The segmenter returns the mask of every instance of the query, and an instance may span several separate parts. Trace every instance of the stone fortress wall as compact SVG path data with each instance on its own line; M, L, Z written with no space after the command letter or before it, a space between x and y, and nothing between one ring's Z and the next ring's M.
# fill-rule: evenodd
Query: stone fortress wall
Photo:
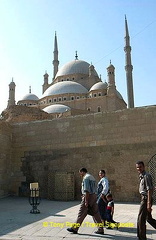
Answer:
M1 167L0 184L1 188L0 195L2 196L8 192L18 194L19 188L22 182L38 181L40 185L42 197L48 197L48 174L51 172L74 172L75 180L75 199L79 199L80 195L80 188L81 180L78 173L79 168L86 167L90 173L94 175L98 181L98 170L105 169L111 185L112 192L116 201L138 201L138 178L134 163L138 160L143 160L147 166L152 156L156 154L156 106L150 106L138 108L121 110L113 112L101 112L87 115L71 116L65 118L41 120L35 121L7 124L9 123L4 123L0 125L0 144L1 148L0 157Z
M12 129L10 125L10 124L4 122L0 122L0 197L3 196L7 196L9 191L10 191L11 179L11 168L12 144Z

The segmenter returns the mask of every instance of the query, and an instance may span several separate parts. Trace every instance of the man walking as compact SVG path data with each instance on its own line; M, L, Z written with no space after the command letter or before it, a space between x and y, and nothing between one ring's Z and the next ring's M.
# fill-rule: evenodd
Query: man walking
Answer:
M105 170L100 170L99 173L100 181L98 182L97 191L97 202L101 219L105 226L106 216L106 212L107 202L106 195L108 194L109 190L109 182L106 176L105 175Z
M98 234L104 234L103 226L98 210L97 200L96 193L96 183L95 179L91 174L87 173L87 169L85 168L81 168L79 171L80 176L83 178L82 183L82 199L76 223L74 223L72 227L67 229L70 232L76 234L83 221L87 215L89 211L93 217L94 220L98 229L95 233Z
M139 188L139 192L141 196L140 210L139 211L137 222L137 235L139 240L146 240L146 220L150 225L156 229L156 220L152 218L151 211L152 213L152 208L151 210L152 205L152 201L153 187L152 178L150 174L145 171L144 161L138 161L136 164L136 168L139 174L140 183Z

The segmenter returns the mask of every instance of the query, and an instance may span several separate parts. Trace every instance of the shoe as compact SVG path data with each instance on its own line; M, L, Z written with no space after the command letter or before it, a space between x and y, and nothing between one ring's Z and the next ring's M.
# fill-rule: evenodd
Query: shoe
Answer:
M117 227L116 225L117 230L118 230L120 226L120 222L117 222Z
M106 229L114 229L111 227L106 227Z
M72 228L67 228L67 232L68 231L74 234L77 234L77 231Z
M93 233L104 235L104 231L100 231L98 230Z

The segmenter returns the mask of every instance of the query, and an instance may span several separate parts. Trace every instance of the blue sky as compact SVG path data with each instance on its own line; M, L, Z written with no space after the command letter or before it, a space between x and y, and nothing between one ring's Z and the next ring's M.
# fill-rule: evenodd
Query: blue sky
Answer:
M71 60L75 59L75 51L78 50L78 58L94 65L99 75L101 74L103 81L107 80L107 73L106 68L108 67L110 60L115 67L115 76L117 89L122 95L127 103L127 96L125 66L124 40L125 32L124 19L126 13L128 23L132 52L133 78L135 106L156 105L156 95L155 91L156 81L156 76L155 72L156 66L156 0L56 0L0 0L0 27L1 31L0 42L0 112L6 108L8 99L8 86L13 76L16 87L16 102L29 92L29 86L31 86L32 92L41 98L42 93L43 75L47 70L51 82L53 71L52 61L53 61L54 36L57 31L60 67Z

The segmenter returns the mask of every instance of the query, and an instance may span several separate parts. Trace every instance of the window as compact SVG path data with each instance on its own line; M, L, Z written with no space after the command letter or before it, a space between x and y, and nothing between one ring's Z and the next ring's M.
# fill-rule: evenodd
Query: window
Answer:
M65 97L63 97L63 100L66 101L68 99Z
M75 98L80 99L80 97L78 96Z
M62 98L60 96L58 100L61 101L62 101Z
M98 107L98 112L101 112L101 107Z
M74 96L71 96L71 100L74 100Z
M87 108L88 111L92 110L90 109L92 108Z
M95 93L94 96L95 97L98 95Z
M99 95L97 96L101 96L101 92L97 94Z
M56 102L58 100L55 98L54 97L53 102Z
M49 103L53 102L51 101L53 100L49 99Z

